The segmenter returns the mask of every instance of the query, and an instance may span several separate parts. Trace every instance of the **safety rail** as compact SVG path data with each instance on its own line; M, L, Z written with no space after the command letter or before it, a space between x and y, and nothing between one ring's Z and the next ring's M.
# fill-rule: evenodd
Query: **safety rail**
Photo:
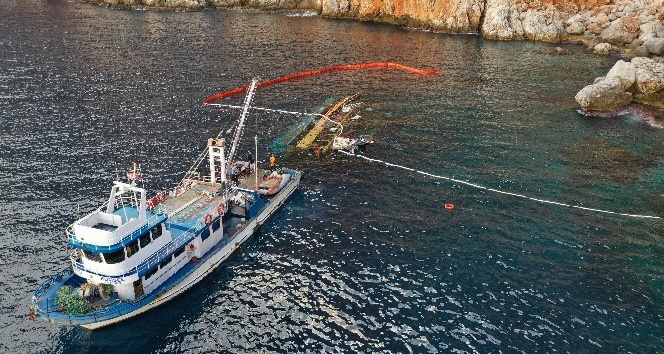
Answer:
M197 224L184 232L167 244L144 260L138 265L133 267L121 270L119 275L109 275L96 273L86 269L82 263L78 261L80 258L76 252L70 253L70 258L73 268L77 269L83 272L95 274L104 277L117 278L130 276L136 274L139 276L152 268L155 264L159 264L167 254L171 253L196 236L196 229L202 225L201 223L197 223Z
M84 243L91 248L93 248L98 251L103 250L110 250L114 248L119 244L125 245L127 241L132 240L134 235L139 234L139 235L161 222L164 214L169 215L164 210L163 214L156 214L147 219L145 224L138 229L133 230L109 240L115 243L111 245L107 246L101 246ZM85 242L80 241L76 235L73 230L73 223L65 231L68 237L69 243L75 245L81 245Z
M66 268L48 277L46 281L45 281L39 286L37 288L34 292L32 299L33 305L35 305L37 298L43 294L45 290L52 286L56 282L62 279L66 276L70 276L73 272L72 269Z

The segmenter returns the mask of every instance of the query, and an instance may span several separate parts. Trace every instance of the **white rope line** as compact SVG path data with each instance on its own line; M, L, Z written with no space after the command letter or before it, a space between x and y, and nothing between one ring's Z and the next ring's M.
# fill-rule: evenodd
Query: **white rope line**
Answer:
M324 118L328 121L340 126L340 130L335 137L339 137L343 132L344 128L342 124L331 119L325 115L320 113L308 113L304 112L290 111L275 109L260 107L251 106L251 109L254 109L263 111L276 112L285 114L300 115L310 115L319 116ZM236 109L242 109L242 106L213 103L211 103L206 105L214 106L231 108Z
M323 114L317 113L310 113L290 111L275 109L260 107L251 106L251 109L259 110L264 111L275 112L287 114L302 115L309 115L324 116ZM214 106L231 108L236 109L240 109L244 108L242 106L222 104L215 103L206 104L209 106Z
M483 186L473 183L448 177L433 174L407 167L368 157L361 155L353 154L339 149L339 152L355 157L364 159L372 162L381 163L387 166L399 168L434 178L442 179L484 190L497 193L526 199L537 202L561 206L602 213L638 218L661 219L661 217L657 216L622 213L586 207L532 197L521 194L510 192L500 190Z

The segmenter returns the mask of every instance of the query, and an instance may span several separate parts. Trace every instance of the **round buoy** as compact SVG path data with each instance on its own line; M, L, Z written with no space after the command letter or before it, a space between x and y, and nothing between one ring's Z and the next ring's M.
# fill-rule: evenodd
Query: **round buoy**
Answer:
M207 214L204 219L204 221L206 225L210 225L212 221L212 215L208 214Z
M444 204L444 209L450 211L454 210L455 209L455 205L453 204Z

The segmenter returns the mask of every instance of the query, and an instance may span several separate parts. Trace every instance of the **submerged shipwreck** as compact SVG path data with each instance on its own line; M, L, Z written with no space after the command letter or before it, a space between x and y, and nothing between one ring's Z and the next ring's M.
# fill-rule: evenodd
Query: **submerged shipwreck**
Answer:
M300 153L312 153L319 156L332 150L343 150L354 153L357 149L361 149L367 144L373 142L371 138L367 137L352 138L350 128L361 116L356 112L361 103L352 101L358 96L354 95L337 100L332 100L318 109L316 113L309 114L270 144L270 150L287 154Z
M237 161L235 156L257 80L254 80L248 92L229 152L225 140L217 137L209 139L205 150L177 187L167 191L160 191L150 198L142 183L140 165L136 164L127 172L126 180L113 182L107 203L67 227L66 234L70 249L71 266L50 277L37 288L32 299L31 317L39 317L56 323L78 325L91 329L107 326L137 315L171 300L197 283L214 270L257 231L297 188L301 177L301 172L285 168L269 170L260 169L251 161ZM201 167L209 169L209 173L200 173Z

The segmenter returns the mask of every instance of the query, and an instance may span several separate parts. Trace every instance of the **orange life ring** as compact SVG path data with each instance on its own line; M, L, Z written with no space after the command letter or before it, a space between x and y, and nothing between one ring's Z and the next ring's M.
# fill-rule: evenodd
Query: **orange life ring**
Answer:
M198 263L199 260L198 257L194 256L191 258L192 263Z
M217 211L219 215L223 215L225 212L226 211L226 207L225 207L224 203L220 203L217 208Z
M454 210L455 209L455 205L453 204L444 204L444 209L450 211Z
M204 221L206 225L210 225L212 221L212 215L208 214L206 214Z

